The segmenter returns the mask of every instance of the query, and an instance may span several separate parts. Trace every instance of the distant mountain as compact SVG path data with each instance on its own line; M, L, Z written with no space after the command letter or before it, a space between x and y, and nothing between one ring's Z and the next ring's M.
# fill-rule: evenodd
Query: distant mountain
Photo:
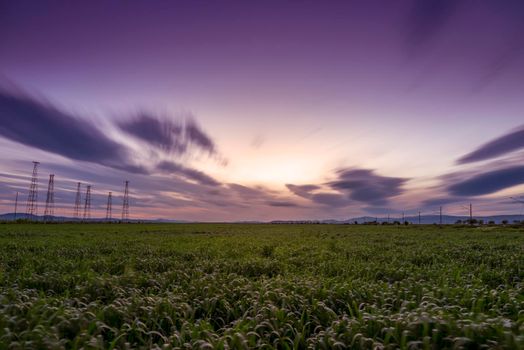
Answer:
M12 221L20 219L28 219L32 221L44 221L44 215L40 216L30 215L23 213L17 213L15 218L15 213L0 214L0 221ZM50 221L57 222L80 222L85 220L80 218L76 218L61 216L52 216ZM156 219L152 220L130 219L129 222L159 222L166 223L164 222L182 223L188 221L176 220ZM94 222L107 222L106 218L92 218L87 221ZM115 222L121 221L117 218L114 218L110 221Z
M402 221L402 217L390 217L389 219L386 217L362 216L344 220L336 220L332 219L324 220L278 220L270 222L272 223L311 223L334 224L354 224L356 221L358 224L374 222L382 223L387 222L392 223L396 221ZM513 223L515 221L524 221L524 215L494 215L492 216L474 216L474 219L478 220L482 220L486 223L492 221L498 224L505 220L509 223ZM469 220L469 216L462 216L442 215L442 224L455 224L458 220L465 221ZM438 224L440 221L440 215L420 215L420 224ZM411 224L419 224L419 216L406 216L404 220Z
M403 218L395 217L384 217L362 216L344 220L327 219L323 220L276 220L269 222L274 224L295 223L336 224L354 224L356 221L358 224L374 222L376 221L379 223L401 221ZM492 221L498 224L505 220L509 223L524 221L524 215L511 214L511 215L474 216L475 219L482 220L486 223ZM198 221L175 220L158 218L150 220L134 219L128 221L132 222L167 223L189 223ZM470 220L468 216L462 216L442 215L442 224L454 224L459 220L464 221ZM439 215L421 215L420 220L420 224L438 224L440 220ZM84 220L75 218L62 216L53 216L51 221L58 222L78 222ZM16 219L29 219L35 221L44 221L44 216L31 216L24 213L17 213ZM15 221L15 213L7 213L5 214L0 214L0 221ZM403 219L411 224L419 224L419 216L407 216ZM105 218L91 218L89 222L106 222ZM265 223L260 221L238 221L234 223ZM113 222L118 222L120 219L112 219Z

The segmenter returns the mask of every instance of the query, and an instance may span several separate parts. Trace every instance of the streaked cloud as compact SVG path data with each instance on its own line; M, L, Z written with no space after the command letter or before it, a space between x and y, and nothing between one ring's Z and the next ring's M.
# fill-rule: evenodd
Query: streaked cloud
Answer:
M48 102L28 95L21 92L14 92L0 89L0 136L27 146L36 148L72 159L96 163L125 171L145 173L145 169L132 163L130 154L126 147L108 137L93 123L57 108Z
M517 185L524 184L524 166L514 166L480 173L464 180L451 185L448 188L449 193L456 196L476 196L490 194Z
M348 168L335 171L335 179L326 183L320 184L311 184L303 185L287 184L286 186L290 191L296 195L310 200L315 203L335 207L340 207L347 206L355 202L366 203L373 206L386 204L390 199L403 193L404 192L403 185L409 180L404 178L390 177L378 175L372 170L366 169Z
M524 148L524 127L520 127L508 133L486 143L469 153L460 158L457 162L463 164L481 161L501 156L514 151Z
M119 122L117 124L119 128L128 134L146 142L151 145L166 151L178 154L184 154L188 152L191 146L213 155L216 151L216 146L212 140L198 125L191 117L178 120L171 118L161 117L148 113L140 113L136 116Z
M210 176L201 171L183 166L183 165L170 161L162 161L157 165L156 169L164 173L181 176L189 180L197 181L200 184L210 186L220 186L220 182L219 182Z

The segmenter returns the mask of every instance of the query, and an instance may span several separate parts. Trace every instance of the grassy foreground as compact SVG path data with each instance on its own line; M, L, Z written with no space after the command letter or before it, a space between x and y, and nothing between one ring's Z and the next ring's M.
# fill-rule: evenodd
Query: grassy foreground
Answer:
M524 348L524 230L511 228L340 226L318 225L250 225L202 224L180 225L140 224L10 225L0 225L0 348L201 348L206 349L277 348L282 349L327 348L422 348L489 348L512 349Z

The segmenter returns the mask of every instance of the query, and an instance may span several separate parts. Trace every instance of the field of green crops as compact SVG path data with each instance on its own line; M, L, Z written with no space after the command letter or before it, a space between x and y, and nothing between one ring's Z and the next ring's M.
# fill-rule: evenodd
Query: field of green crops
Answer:
M410 227L339 225L129 224L0 225L0 349L35 348L129 348L236 349L253 348L276 349L373 349L395 349L482 348L513 349L524 348L524 229L489 227L485 228L421 226Z

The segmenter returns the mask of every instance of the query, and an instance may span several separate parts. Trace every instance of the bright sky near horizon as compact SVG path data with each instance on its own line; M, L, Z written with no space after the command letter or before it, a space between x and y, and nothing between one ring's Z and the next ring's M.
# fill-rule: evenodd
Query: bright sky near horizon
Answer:
M33 160L40 161L40 215L43 207L48 174L55 173L56 215L72 215L76 181L93 185L93 216L104 216L107 191L113 191L117 205L124 178L131 181L131 217L200 220L342 219L359 216L423 212L433 213L443 204L447 213L464 214L463 204L474 202L479 214L518 213L522 208L507 197L524 194L524 118L524 3L520 1L407 0L395 2L341 1L331 2L247 1L90 1L73 3L66 1L0 1L0 212L12 212L15 193L19 190L24 210Z

